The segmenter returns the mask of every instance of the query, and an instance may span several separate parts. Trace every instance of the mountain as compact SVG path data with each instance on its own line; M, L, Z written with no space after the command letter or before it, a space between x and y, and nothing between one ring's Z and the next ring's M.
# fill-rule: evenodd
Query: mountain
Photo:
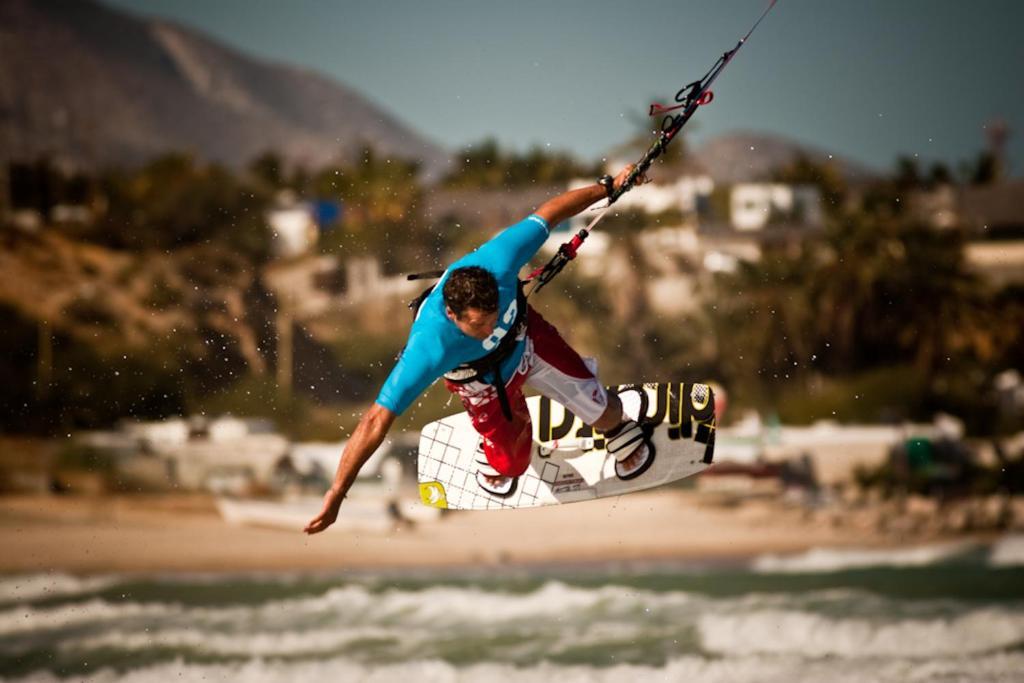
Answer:
M448 155L349 88L310 71L247 56L197 32L169 22L137 17L89 0L0 0L0 160L32 158L41 154L54 154L86 165L133 164L170 150L188 150L200 158L238 166L271 149L289 160L315 166L356 154L365 142L383 154L418 160L428 176L436 176L448 166Z
M849 182L858 183L877 177L877 173L857 163L774 134L746 132L738 132L715 137L696 147L692 153L693 158L702 166L715 181L726 184L766 180L777 170L789 165L801 156L820 164L830 163L836 165L841 173Z

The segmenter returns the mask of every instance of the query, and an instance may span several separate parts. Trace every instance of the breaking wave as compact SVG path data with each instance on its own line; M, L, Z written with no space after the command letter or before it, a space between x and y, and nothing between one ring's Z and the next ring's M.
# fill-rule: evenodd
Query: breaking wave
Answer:
M1024 615L995 608L973 610L951 618L883 620L829 618L820 614L786 611L766 611L724 616L709 614L703 615L698 622L701 641L707 650L724 655L741 654L791 654L806 657L836 656L846 658L879 657L924 658L981 654L1024 645Z
M4 603L33 601L45 598L63 597L94 593L116 584L121 580L117 576L106 576L81 578L62 573L48 573L46 574L31 574L0 577L0 604Z
M155 579L9 577L0 586L19 601L0 606L0 681L179 681L242 680L259 682L311 680L422 681L602 681L606 680L769 681L1008 681L1024 667L1024 596L982 600L951 595L913 601L870 590L839 575L804 573L765 574L760 572L708 573L534 581L407 580L393 584L381 579L359 581L253 578ZM913 569L913 581L922 580L921 569ZM890 582L901 571L889 570Z
M744 657L729 659L708 659L690 656L672 659L662 666L620 665L599 669L584 665L560 665L546 662L523 667L504 664L479 664L459 666L440 660L420 660L389 664L367 665L340 658L315 661L253 661L218 664L192 664L178 660L125 672L105 669L73 679L85 683L161 683L172 680L178 683L208 683L212 681L244 681L248 683L305 683L309 681L365 681L369 683L406 683L412 680L424 683L619 683L624 680L634 683L681 681L696 683L859 683L869 680L879 683L904 683L908 681L941 681L945 683L1016 683L1024 666L1024 654L1006 653L967 660L959 658L939 658L923 664L898 661L878 661L844 662L841 667L829 660L807 661L797 658ZM65 680L50 672L13 679L0 679L14 683L57 683Z
M882 549L851 549L817 548L795 555L764 555L754 560L752 567L755 571L770 573L803 573L836 571L872 567L920 567L943 561L963 554L977 547L973 542L954 542L908 548Z
M994 544L990 552L989 561L992 566L1003 567L1024 565L1024 535L1010 535L1001 539Z

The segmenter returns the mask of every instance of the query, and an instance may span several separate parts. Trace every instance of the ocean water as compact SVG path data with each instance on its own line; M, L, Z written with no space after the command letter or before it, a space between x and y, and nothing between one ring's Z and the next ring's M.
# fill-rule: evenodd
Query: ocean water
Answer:
M0 681L178 682L251 681L259 683L311 681L431 682L642 681L823 683L1024 681L1024 538L1012 536L990 546L952 544L897 551L813 551L793 557L766 557L729 565L565 567L452 574L273 575L145 577L43 574L0 577Z

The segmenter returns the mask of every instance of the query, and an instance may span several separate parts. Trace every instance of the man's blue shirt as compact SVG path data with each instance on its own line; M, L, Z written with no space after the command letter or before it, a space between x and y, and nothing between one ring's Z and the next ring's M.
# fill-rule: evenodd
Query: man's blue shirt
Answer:
M515 320L520 268L529 261L548 237L548 227L545 220L534 214L504 230L495 237L451 265L425 300L413 325L405 348L377 397L376 403L399 415L438 377L463 363L481 358L495 348L498 340L508 333ZM489 339L481 341L465 334L446 316L442 290L449 273L456 268L480 265L497 279L499 295L498 320L494 332ZM502 377L509 377L520 362L526 341L520 340L510 357L502 365Z

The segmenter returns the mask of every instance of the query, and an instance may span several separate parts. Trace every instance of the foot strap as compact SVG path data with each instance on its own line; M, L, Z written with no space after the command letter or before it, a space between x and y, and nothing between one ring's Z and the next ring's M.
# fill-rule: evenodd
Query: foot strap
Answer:
M478 450L475 460L477 472L489 477L504 476L491 465L484 454Z
M488 462L485 455L479 450L475 459L476 469L475 478L481 489L494 496L501 498L506 498L515 493L518 477L510 477L499 472Z
M630 457L638 445L646 439L646 435L642 427L635 420L628 420L605 434L606 440L606 451L614 456L617 461L622 461Z

